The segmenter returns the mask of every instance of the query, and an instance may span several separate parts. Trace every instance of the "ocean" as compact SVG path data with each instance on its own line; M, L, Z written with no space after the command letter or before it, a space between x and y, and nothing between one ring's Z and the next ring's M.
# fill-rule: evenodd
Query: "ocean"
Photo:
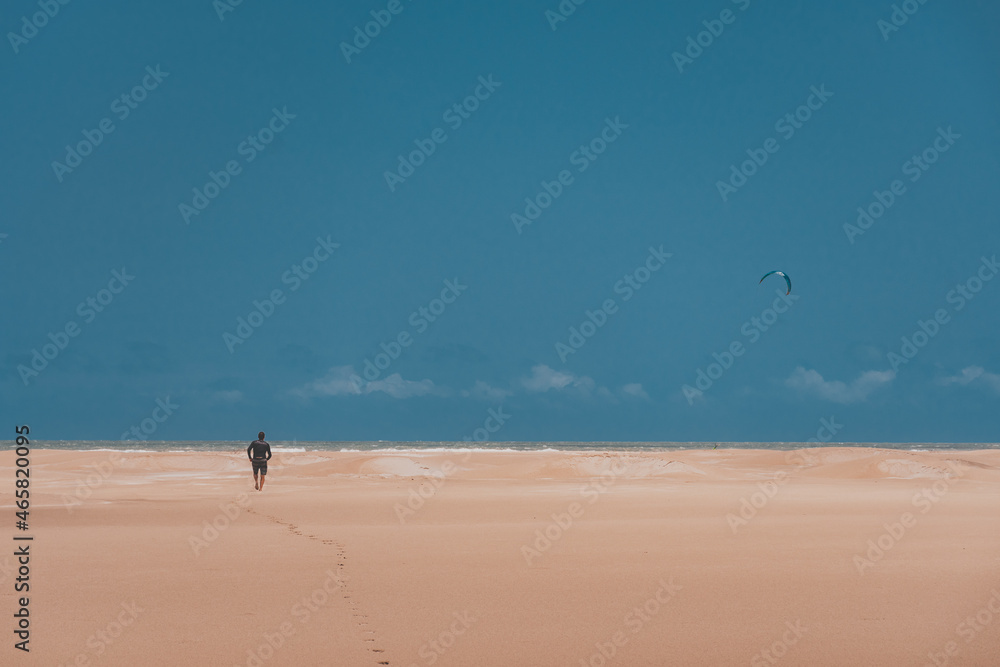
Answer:
M790 450L813 447L861 447L913 451L1000 449L1000 443L893 443L889 442L855 443L833 442L823 443L811 442L539 442L499 442L383 441L269 441L274 451L298 452L315 451L365 452L374 451L408 452L417 451L590 451L658 451L708 449L751 449ZM91 440L54 441L36 440L32 442L32 449L52 449L86 451L159 452L229 452L245 450L250 441L113 441ZM4 443L12 448L14 442Z

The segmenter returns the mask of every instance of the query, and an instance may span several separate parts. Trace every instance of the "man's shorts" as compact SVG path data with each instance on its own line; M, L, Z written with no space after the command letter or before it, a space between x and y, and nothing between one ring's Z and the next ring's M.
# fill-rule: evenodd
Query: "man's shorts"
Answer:
M258 470L262 476L267 474L267 459L260 460L256 460L252 460L253 474L257 476Z

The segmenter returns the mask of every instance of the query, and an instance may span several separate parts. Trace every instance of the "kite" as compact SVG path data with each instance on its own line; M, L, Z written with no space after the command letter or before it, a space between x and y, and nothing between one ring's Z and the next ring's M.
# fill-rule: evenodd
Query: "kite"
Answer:
M760 281L759 284L770 275L775 274L779 275L783 277L787 285L787 290L786 295L790 294L791 288L791 281L788 275L781 271L770 271L763 276Z

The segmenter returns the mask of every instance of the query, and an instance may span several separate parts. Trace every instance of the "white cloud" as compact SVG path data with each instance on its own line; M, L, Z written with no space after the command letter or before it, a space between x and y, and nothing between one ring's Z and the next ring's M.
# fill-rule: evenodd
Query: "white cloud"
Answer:
M880 387L889 383L895 378L895 371L866 371L848 385L841 381L827 381L815 370L807 370L799 365L785 382L786 386L806 393L810 393L823 399L838 403L847 404L865 400L871 393Z
M544 364L540 364L533 367L531 377L521 378L521 384L529 393L542 393L553 389L558 391L569 390L575 390L586 395L592 393L596 387L594 380L586 376L577 376L571 373L555 370ZM602 387L597 392L607 392L607 389Z
M986 372L982 367L976 366L970 366L963 369L960 375L944 378L941 382L945 385L958 384L964 386L973 383L984 384L1000 394L1000 375L993 373Z
M567 371L558 371L544 364L533 366L531 376L521 378L520 384L528 393L543 393L552 390L586 397L595 396L614 400L614 395L607 387L598 385L590 376L579 376Z
M332 367L325 377L309 382L303 387L291 391L295 394L305 398L317 396L361 395L361 389L350 380L350 376L355 374L352 366Z
M330 369L326 376L311 382L300 388L293 390L293 394L306 398L321 396L363 395L380 392L399 399L441 393L430 379L418 381L405 380L398 372L381 379L359 385L350 379L355 375L353 366L338 366Z
M513 394L512 391L495 387L481 380L477 380L475 384L471 390L463 390L461 395L488 401L499 401Z
M553 389L562 389L573 383L574 378L573 374L557 371L545 365L537 365L532 368L532 376L521 380L521 384L530 392L543 392Z
M227 391L217 391L212 394L211 401L213 402L228 403L237 403L243 399L243 393L238 390L231 390Z
M631 383L624 385L621 389L622 393L635 397L645 399L649 399L649 396L640 383Z
M616 392L598 384L589 376L579 376L567 371L559 371L543 364L533 366L530 375L521 378L509 388L497 387L483 380L477 380L472 387L456 393L445 387L439 387L430 379L416 381L404 379L398 372L371 382L359 381L353 366L334 366L322 377L290 391L292 395L302 398L341 396L360 396L380 392L399 399L430 395L441 396L459 396L498 403L520 391L536 394L552 391L583 397L599 397L615 401L616 395L648 399L648 396L639 383L626 384Z
M395 398L409 398L417 396L422 396L438 392L433 382L429 379L417 381L404 380L398 372L380 380L367 383L363 389L364 393L383 392Z

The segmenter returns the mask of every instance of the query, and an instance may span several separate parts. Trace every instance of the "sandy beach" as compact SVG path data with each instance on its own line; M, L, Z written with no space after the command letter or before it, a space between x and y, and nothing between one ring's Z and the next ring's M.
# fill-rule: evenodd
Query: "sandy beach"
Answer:
M32 451L30 529L14 531L13 494L4 493L8 545L14 533L30 536L30 654L4 647L4 664L89 665L392 665L402 667L433 665L1000 665L1000 451L917 452L855 448L823 448L790 452L757 450L673 451L652 453L490 452L276 453L264 492L255 492L245 453L129 453L40 450ZM10 547L0 559L5 616L15 629L17 559ZM14 480L13 451L0 457L5 480Z

